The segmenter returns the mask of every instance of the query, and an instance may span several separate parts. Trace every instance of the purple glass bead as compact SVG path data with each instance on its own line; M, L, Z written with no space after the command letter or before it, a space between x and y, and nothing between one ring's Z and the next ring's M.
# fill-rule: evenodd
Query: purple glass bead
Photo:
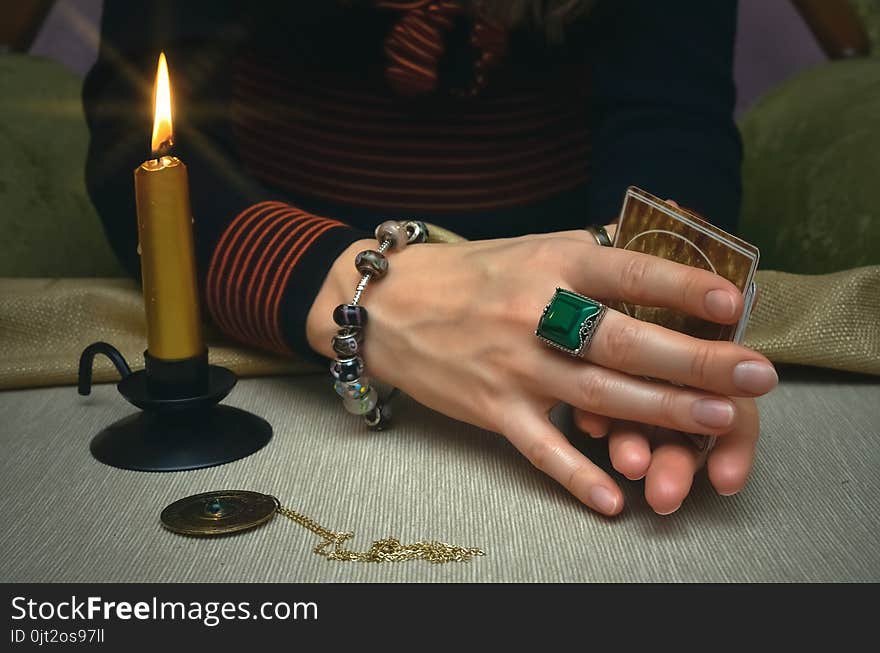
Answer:
M363 327L367 322L368 315L366 310L363 306L348 304L341 304L336 307L333 312L333 318L337 325L342 326L348 326Z

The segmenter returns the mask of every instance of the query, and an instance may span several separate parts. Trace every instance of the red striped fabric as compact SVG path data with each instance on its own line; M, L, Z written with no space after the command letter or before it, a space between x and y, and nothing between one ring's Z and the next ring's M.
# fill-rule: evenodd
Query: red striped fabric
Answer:
M209 312L220 329L233 338L281 353L290 353L282 333L279 316L283 292L304 252L319 238L331 229L345 226L341 222L307 213L282 202L267 201L253 205L238 215L222 234L209 265L206 287L206 301Z
M590 151L585 80L549 91L523 87L504 89L504 81L471 100L438 97L435 106L416 105L400 98L372 80L310 79L254 58L239 62L234 76L233 121L239 149L249 174L269 185L297 196L324 200L335 204L406 214L430 216L491 211L534 203L587 183Z
M247 171L256 179L291 196L324 200L341 206L362 207L384 212L424 216L486 212L537 202L587 183L590 144L587 131L587 103L582 81L552 86L503 81L472 99L437 96L437 103L403 99L374 79L314 78L278 65L277 61L250 57L235 64L232 111L236 140ZM240 213L224 232L212 256L207 279L207 307L220 329L233 338L279 352L290 351L281 332L280 312L285 289L296 282L297 267L304 254L329 230L344 226L341 222L309 214L283 202L261 202ZM433 89L437 34L450 26L430 8L448 9L457 3L417 1L410 8L418 21L401 21L386 44L392 66L385 72L399 84L415 84L413 74L426 78L423 91Z

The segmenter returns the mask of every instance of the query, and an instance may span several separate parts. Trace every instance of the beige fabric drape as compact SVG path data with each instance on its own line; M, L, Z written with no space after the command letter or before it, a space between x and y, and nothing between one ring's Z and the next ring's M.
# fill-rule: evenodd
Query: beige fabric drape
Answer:
M774 362L807 365L880 375L880 266L866 266L859 268L822 275L798 275L772 271L757 272L758 302L754 308L744 344L761 352Z
M15 279L0 279L0 389L75 384L80 352L91 343L102 339L117 347L134 368L142 366L146 340L143 302L135 282L124 279ZM758 298L746 336L746 344L768 356L774 362L807 365L880 375L880 266L870 266L824 275L796 275L772 271L757 272ZM234 369L241 377L316 372L316 366L237 345L208 330L211 362ZM99 356L95 362L95 382L109 382L119 378L109 362ZM457 240L456 235L432 226L432 240L442 242Z

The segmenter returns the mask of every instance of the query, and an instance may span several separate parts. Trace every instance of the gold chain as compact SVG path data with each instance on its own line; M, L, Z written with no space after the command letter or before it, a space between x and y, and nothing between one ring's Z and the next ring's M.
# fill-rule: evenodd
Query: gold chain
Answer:
M484 552L477 548L467 548L436 541L402 544L395 538L388 538L374 542L368 551L358 552L347 549L342 545L354 536L354 533L334 532L326 529L310 518L286 507L282 507L276 498L276 511L283 516L295 522L322 538L322 542L314 549L314 553L324 556L332 560L363 562L396 562L419 559L438 564L442 563L467 561L476 556L483 556ZM332 545L332 550L327 549Z

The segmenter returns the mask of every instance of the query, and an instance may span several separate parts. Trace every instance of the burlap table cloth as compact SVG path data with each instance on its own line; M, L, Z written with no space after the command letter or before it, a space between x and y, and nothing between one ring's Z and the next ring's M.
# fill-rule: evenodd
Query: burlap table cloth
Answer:
M146 339L143 301L136 282L125 279L13 279L0 279L0 389L75 384L79 356L86 346L100 339L111 343L121 351L133 367L142 366ZM778 363L799 364L880 375L880 266L870 266L824 275L795 275L772 271L757 272L759 295L746 336L746 344ZM208 329L211 362L234 369L241 377L316 372L314 365L236 345ZM109 361L100 356L95 360L95 382L112 382L119 378Z

